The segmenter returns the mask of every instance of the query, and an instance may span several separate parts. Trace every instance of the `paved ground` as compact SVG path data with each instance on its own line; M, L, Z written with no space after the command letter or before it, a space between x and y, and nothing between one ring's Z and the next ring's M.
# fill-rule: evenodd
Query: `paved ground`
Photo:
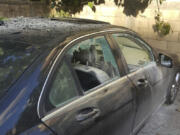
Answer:
M138 135L180 135L180 92L179 92L175 102L173 105L168 105L170 106L164 105L151 117L149 121L140 132Z

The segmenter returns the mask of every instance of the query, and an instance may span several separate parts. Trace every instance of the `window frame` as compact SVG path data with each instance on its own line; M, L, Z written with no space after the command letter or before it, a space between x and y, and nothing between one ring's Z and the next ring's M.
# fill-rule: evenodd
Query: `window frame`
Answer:
M67 43L66 41L64 45L61 45L56 48L58 53L56 55L53 61L51 62L53 63L50 69L50 71L48 71L48 74L43 86L42 91L40 95L37 107L37 110L39 118L42 118L52 113L74 101L85 95L102 88L103 87L112 83L117 80L122 78L125 74L124 67L123 69L123 64L117 53L116 49L109 36L107 32L109 31L107 30L103 31L101 31L83 35L75 38L74 37L70 37L70 40L69 38ZM116 79L104 84L105 85L101 85L98 87L96 87L91 90L90 90L87 92L83 92L81 85L79 88L79 97L59 107L53 109L48 112L45 111L45 105L44 107L45 102L44 101L47 95L47 91L50 84L55 71L56 71L58 67L57 66L62 62L65 55L68 50L78 43L87 39L95 37L99 37L97 36L103 36L106 40L108 44L117 65L120 76ZM108 30L110 31L115 31L113 30ZM78 85L80 85L79 82L78 81ZM64 47L61 47L62 46Z
M118 44L115 40L112 35L114 34L118 34L122 36L123 37L127 38L132 41L136 43L137 45L142 46L148 50L151 54L152 58L152 61L151 62L147 64L142 66L142 68L143 68L153 63L154 62L156 62L156 58L154 53L152 47L149 45L141 38L133 33L125 31L124 32L120 31L116 31L114 32L109 32L108 34L110 38L116 47L120 55L121 55L124 66L125 69L126 67L126 74L127 74L137 71L138 69L131 72L128 69L128 65L124 56L121 50L118 46ZM140 67L139 69L141 69Z

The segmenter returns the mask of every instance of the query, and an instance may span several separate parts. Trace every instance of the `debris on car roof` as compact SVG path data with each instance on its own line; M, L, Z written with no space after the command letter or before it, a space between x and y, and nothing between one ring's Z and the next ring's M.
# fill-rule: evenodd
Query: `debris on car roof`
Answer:
M58 45L59 42L61 42L65 41L67 37L75 36L80 35L86 33L90 31L94 31L107 29L113 27L113 26L106 22L85 19L73 18L50 18L30 17L18 17L16 18L8 18L7 20L3 20L3 24L0 28L0 39L7 40L17 41L27 43L44 47L52 48L54 46ZM120 29L125 30L125 27Z
M86 24L83 26L91 25L95 26L95 24L101 26L104 24L104 25L108 25L110 23L99 21L85 19L71 18L46 18L30 17L18 17L16 18L9 18L9 19L4 21L6 24L7 22L8 28L9 28L13 27L14 29L17 28L28 28L33 29L53 27L69 27L69 25L74 25L79 26L79 24Z
M66 37L70 36L71 35L75 35L76 33L85 32L89 30L94 30L102 28L107 26L111 26L108 23L99 21L83 19L73 18L49 18L29 17L18 17L16 18L8 18L7 20L3 20L2 23L3 24L0 29L0 38L7 38L15 41L17 40L23 42L30 42L36 44L45 44L49 41L51 41L55 39L55 38L59 40L62 38L62 40Z

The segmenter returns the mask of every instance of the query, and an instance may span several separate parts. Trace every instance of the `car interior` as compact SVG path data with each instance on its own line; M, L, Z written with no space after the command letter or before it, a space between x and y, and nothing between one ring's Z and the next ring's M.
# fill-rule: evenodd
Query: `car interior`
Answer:
M102 50L98 48L100 46L98 45L90 45L90 48L84 49L79 48L79 49L73 52L72 61L73 67L76 72L77 75L82 87L84 91L86 91L95 87L103 83L108 80L115 75L115 71L111 63L110 62L106 62L104 59Z

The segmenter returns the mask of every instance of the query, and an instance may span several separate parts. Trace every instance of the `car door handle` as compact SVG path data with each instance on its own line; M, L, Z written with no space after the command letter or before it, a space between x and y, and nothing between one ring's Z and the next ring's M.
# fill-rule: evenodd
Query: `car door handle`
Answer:
M137 82L137 84L139 87L143 87L141 86L146 87L148 84L148 80L143 78L141 80L140 78Z
M93 108L89 107L91 108L86 108L81 110L81 112L80 110L77 116L76 115L76 120L80 122L84 121L91 118L95 119L96 118L99 116L100 110L96 108L91 107Z

